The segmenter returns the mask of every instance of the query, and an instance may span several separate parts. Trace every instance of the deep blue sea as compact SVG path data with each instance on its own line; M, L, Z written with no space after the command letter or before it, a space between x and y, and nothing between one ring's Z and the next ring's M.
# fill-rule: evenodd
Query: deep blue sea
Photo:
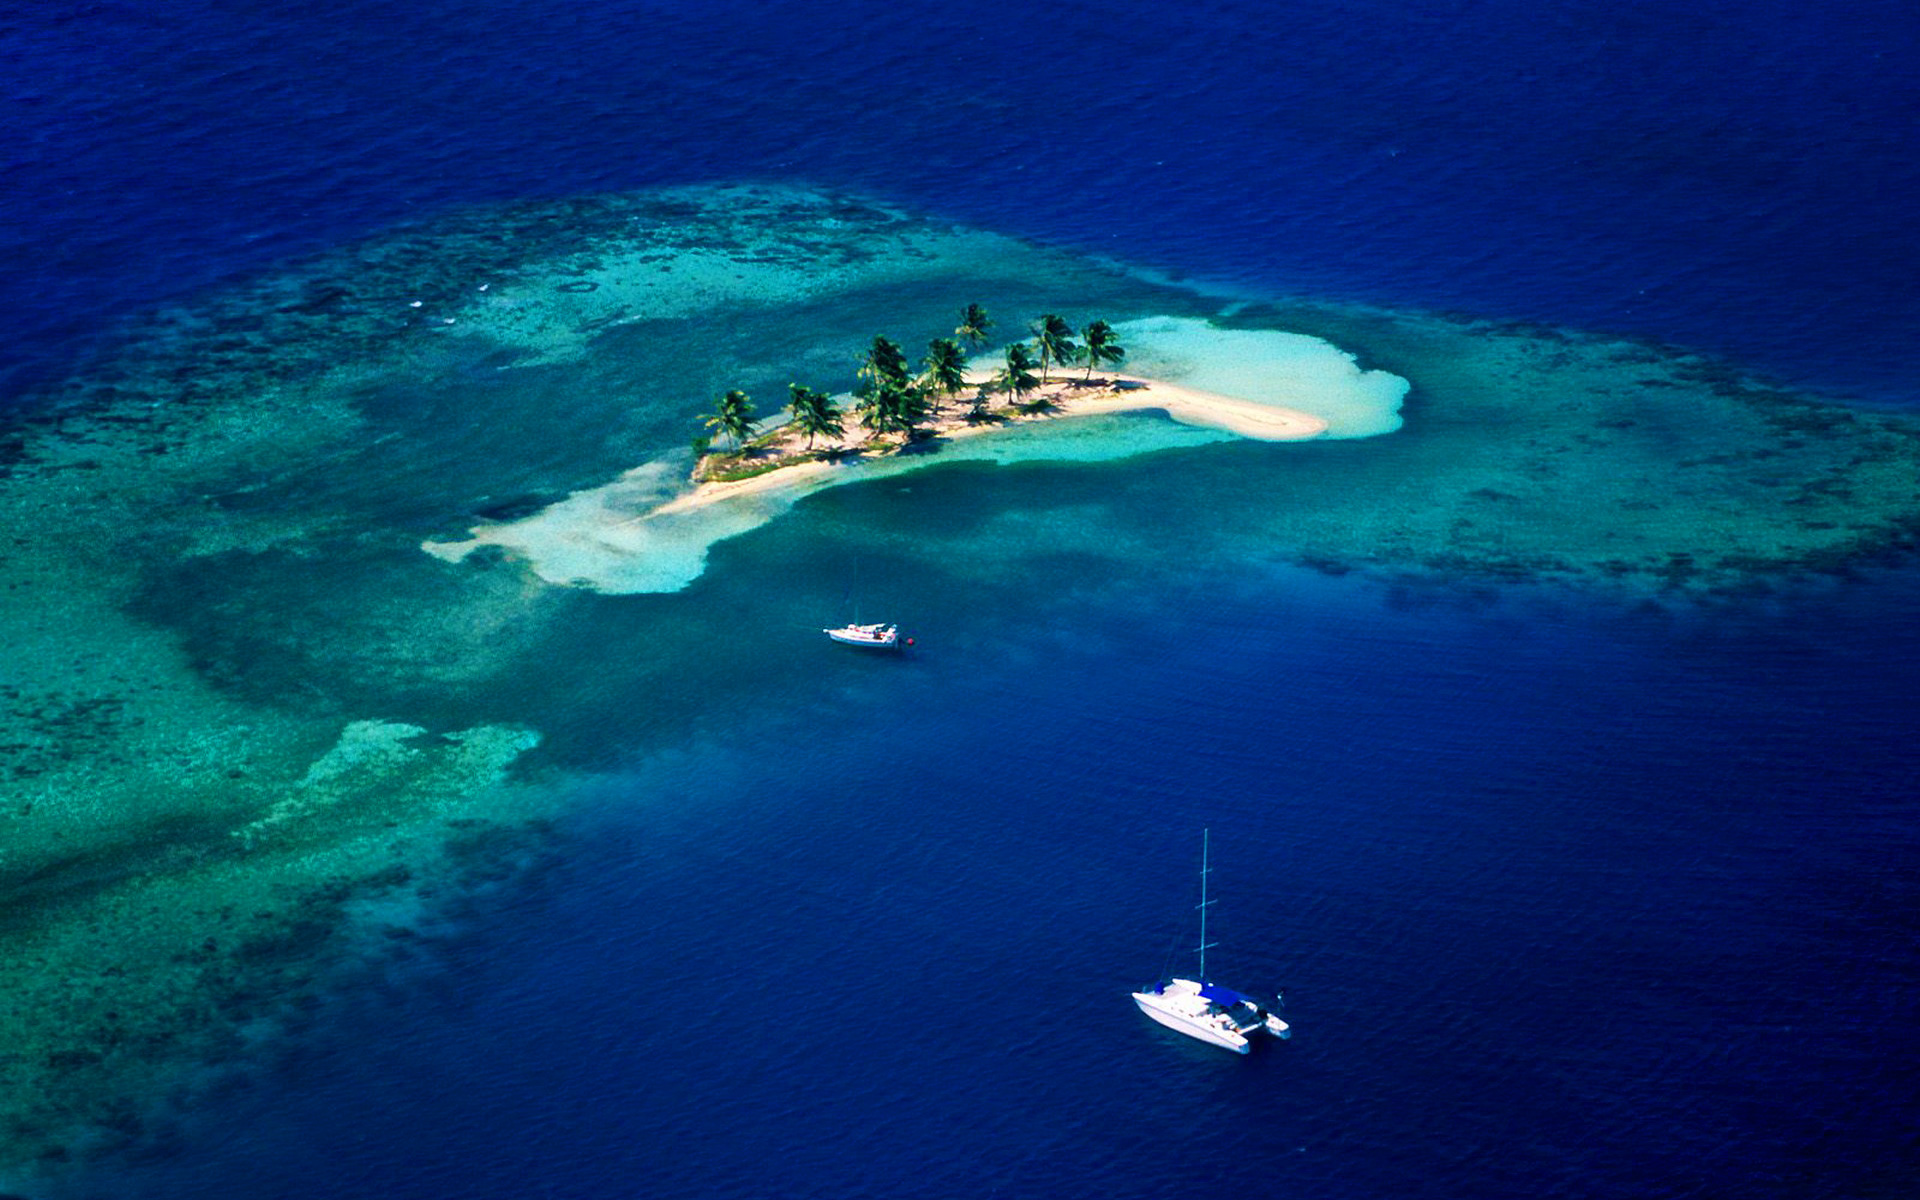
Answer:
M213 1101L183 1140L91 1194L159 1198L1255 1196L1896 1196L1920 1180L1920 1076L1907 1031L1920 1021L1920 587L1903 567L1719 617L1625 613L1574 598L1410 596L1360 579L1249 567L1248 574L1099 596L1078 628L972 625L849 683L837 709L798 719L775 690L670 758L631 765L558 831L548 867L479 902L412 974L342 998L275 1073ZM0 190L0 380L11 394L70 370L112 320L313 251L472 204L736 178L818 183L1254 295L1313 296L1624 332L1717 354L1820 394L1913 411L1920 356L1920 17L1893 0L1521 4L1514 0L993 4L613 0L237 5L224 0L0 6L5 188ZM1285 989L1296 1037L1241 1060L1162 1033L1125 995L1160 971L1194 896L1201 828L1213 830L1222 976Z

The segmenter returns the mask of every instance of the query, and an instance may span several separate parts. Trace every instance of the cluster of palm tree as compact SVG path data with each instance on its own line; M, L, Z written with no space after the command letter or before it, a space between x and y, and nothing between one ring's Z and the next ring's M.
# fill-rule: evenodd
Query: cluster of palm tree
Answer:
M858 371L860 382L854 392L856 410L863 425L876 434L901 433L911 441L916 425L928 415L929 407L925 391L915 383L905 354L899 345L883 335L875 335Z
M1103 320L1095 320L1079 331L1080 342L1074 342L1075 332L1069 323L1056 313L1044 315L1029 328L1033 336L1032 347L1020 342L1009 344L1005 350L1005 365L996 378L996 385L1012 397L1016 406L1021 408L1024 395L1049 382L1051 366L1072 364L1084 358L1087 363L1087 380L1097 366L1119 363L1126 355L1111 325ZM1037 379L1032 373L1036 365L1041 372Z
M873 339L859 366L854 408L862 425L877 435L898 433L911 442L919 426L967 387L967 347L985 347L993 321L979 304L966 305L951 336L932 339L916 375L900 345L882 335ZM1048 382L1051 368L1086 360L1088 379L1097 365L1118 363L1126 355L1109 323L1098 319L1077 332L1058 314L1045 314L1031 328L1033 343L1015 342L1005 348L1005 365L988 387L978 388L968 415L971 420L989 419L988 388L1007 393L1019 408L1027 394ZM789 403L793 427L806 435L809 452L818 438L839 438L845 434L844 415L829 395L799 383L791 383ZM756 426L751 398L738 389L728 391L705 420L708 427L726 436L735 451L746 445Z

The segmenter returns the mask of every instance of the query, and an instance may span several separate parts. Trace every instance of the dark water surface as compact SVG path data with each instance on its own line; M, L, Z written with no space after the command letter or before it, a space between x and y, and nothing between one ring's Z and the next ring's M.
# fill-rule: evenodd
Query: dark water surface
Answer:
M13 127L0 303L26 326L8 356L31 365L116 312L257 265L458 205L708 179L793 179L868 190L1005 232L1054 240L1174 272L1241 285L1630 331L1736 356L1807 383L1897 401L1911 397L1916 201L1919 22L1892 0L1823 8L1761 0L1686 4L1304 3L1281 10L1227 0L1173 7L1140 1L1041 7L707 3L347 4L250 14L205 0L146 5L104 2L17 12L3 29Z

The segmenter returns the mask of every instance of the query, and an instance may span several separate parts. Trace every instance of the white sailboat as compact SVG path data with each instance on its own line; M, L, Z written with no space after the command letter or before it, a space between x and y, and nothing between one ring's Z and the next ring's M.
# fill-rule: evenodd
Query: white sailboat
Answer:
M860 623L859 607L856 602L854 620L843 626L823 628L823 632L835 643L869 649L898 650L914 645L913 638L904 636L896 624L889 622ZM846 592L850 596L856 593L856 583L850 582ZM857 582L859 563L856 558L853 567L853 578Z
M1133 994L1137 1006L1156 1022L1207 1043L1244 1054L1250 1050L1249 1034L1264 1032L1281 1039L1291 1036L1288 1024L1253 997L1208 981L1205 952L1214 944L1207 941L1206 926L1207 908L1214 902L1208 897L1209 853L1209 831L1203 831L1203 855L1201 885L1198 979L1171 977Z
M874 623L870 624L854 624L821 630L832 640L842 644L881 649L900 649L903 641L897 626L890 623ZM912 644L912 639L907 637L905 644Z

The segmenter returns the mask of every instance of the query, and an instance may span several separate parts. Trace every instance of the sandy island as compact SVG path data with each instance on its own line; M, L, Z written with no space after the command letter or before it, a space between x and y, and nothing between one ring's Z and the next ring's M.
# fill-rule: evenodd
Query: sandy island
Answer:
M707 455L695 466L693 490L684 491L684 477L664 459L637 467L608 484L578 492L529 517L476 527L464 541L427 540L420 548L443 561L456 562L482 547L496 547L525 562L547 582L617 594L679 590L703 572L707 547L764 523L808 493L862 476L859 466L899 461L906 446L898 434L874 435L849 412L842 416L848 431L842 438L807 446L805 436L789 425L777 425L753 439L743 452ZM974 391L990 377L981 370L970 376L969 386L919 425L913 449L936 448L942 442L977 437L1035 422L1140 410L1164 412L1175 421L1269 441L1310 439L1328 432L1330 422L1306 412L1129 375L1061 376L1025 394L1022 405L990 408L984 418L974 416Z
M1328 429L1328 421L1307 413L1131 375L1107 373L1090 378L1062 376L1036 388L1018 405L990 409L987 419L970 419L973 398L966 394L944 401L939 412L921 423L916 444L984 435L1022 423L1131 411L1157 410L1184 424L1222 429L1246 438L1273 441L1300 440L1316 437ZM633 519L698 509L724 499L795 485L847 462L901 451L903 444L894 437L877 435L859 426L853 413L845 413L848 434L836 441L817 441L810 451L804 435L786 425L778 428L741 456L711 455L696 465L696 480L711 471L757 470L750 477L725 481L703 479L694 490ZM985 386L990 375L976 371L969 378L970 387Z

